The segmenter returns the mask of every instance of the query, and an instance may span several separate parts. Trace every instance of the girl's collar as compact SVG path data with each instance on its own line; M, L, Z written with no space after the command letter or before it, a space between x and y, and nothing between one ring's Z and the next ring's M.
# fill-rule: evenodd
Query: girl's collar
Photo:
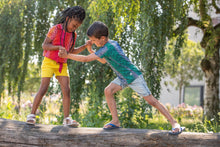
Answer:
M57 24L59 30L60 29L61 29L67 33L71 33L73 32L68 32L68 31L64 29L64 24Z

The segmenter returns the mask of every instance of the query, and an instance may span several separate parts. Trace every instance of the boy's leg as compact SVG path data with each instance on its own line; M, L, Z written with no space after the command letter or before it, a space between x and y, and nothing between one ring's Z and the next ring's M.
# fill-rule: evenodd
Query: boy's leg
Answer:
M164 106L155 98L151 95L147 96L142 97L151 105L160 111L160 113L161 113L168 119L172 126L172 128L176 128L176 129L172 131L174 132L178 132L179 130L179 128L177 126L179 125L176 120L173 119L175 118L173 118L165 107L166 106Z
M130 84L129 83L129 87L130 87L140 95L143 96L144 99L151 105L157 109L168 119L172 126L172 128L177 128L173 131L175 132L178 132L179 131L179 127L180 127L178 123L173 118L168 111L157 99L153 97L143 77L143 75L140 75L139 77Z
M70 81L68 76L58 76L56 77L60 84L63 95L63 104L64 118L68 117L69 116L70 108L70 101L71 103L70 98L70 90L69 81Z
M32 108L31 113L31 114L35 114L37 110L37 109L39 106L43 97L47 91L47 90L49 86L50 81L50 77L43 77L41 80L41 84L39 90L36 95L34 99Z
M112 116L112 120L111 123L117 126L120 126L120 123L118 117L117 111L116 102L114 98L114 94L118 91L122 89L122 87L116 84L112 83L110 83L105 89L104 93L105 93L107 103L110 110ZM111 126L111 125L105 125L104 128L112 127Z

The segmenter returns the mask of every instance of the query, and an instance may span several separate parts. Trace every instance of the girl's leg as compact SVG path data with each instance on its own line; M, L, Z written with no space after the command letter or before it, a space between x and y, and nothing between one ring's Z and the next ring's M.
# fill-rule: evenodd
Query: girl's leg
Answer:
M172 126L172 128L177 128L173 131L175 132L178 132L179 130L179 128L177 126L179 125L175 119L174 121L174 119L170 114L166 108L155 98L151 95L143 97L148 103L160 111L160 113L162 113L168 120L171 124Z
M36 95L34 99L32 108L31 113L31 114L35 114L37 110L37 109L39 106L41 102L43 97L47 91L47 90L49 86L50 81L50 77L43 77L41 80L41 84L39 90Z
M120 126L120 123L118 117L117 111L116 102L114 98L114 94L118 91L122 89L122 87L116 84L112 83L110 83L105 89L104 93L105 93L107 103L111 113L112 117L112 119L111 123L117 126ZM110 125L105 125L104 128L112 127Z
M70 83L69 77L65 76L58 76L56 77L60 84L63 95L63 104L64 118L65 118L69 116L70 108L70 101L71 103L70 98L70 87L69 83Z

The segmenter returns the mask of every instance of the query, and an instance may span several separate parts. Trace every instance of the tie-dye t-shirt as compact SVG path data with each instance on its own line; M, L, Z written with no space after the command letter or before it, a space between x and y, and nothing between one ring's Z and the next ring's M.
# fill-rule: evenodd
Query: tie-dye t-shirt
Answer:
M133 82L138 76L142 74L138 69L125 55L123 51L117 42L112 40L109 40L108 42L95 53L98 57L103 58L105 58L110 67L112 68L124 85L125 84L129 84Z

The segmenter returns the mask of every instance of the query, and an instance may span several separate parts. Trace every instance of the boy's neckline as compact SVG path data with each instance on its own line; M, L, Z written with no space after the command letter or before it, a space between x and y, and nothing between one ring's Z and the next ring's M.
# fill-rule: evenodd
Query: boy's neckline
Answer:
M107 43L111 42L110 41L109 37L108 39L104 45L101 47L104 47Z

